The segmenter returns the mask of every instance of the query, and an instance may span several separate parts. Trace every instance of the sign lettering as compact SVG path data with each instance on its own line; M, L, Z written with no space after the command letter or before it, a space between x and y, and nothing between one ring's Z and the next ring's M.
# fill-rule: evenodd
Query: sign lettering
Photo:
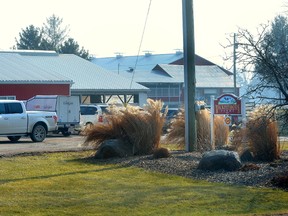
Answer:
M214 114L231 115L241 115L241 100L236 97L235 95L229 94L225 94L214 100Z

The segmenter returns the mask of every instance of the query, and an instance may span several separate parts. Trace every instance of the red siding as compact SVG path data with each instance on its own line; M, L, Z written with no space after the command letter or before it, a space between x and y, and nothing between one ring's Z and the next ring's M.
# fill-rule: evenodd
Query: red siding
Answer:
M67 95L67 97L70 93L70 85L68 84L1 84L0 87L0 95L3 96L16 96L16 99L21 100L26 100L36 95Z

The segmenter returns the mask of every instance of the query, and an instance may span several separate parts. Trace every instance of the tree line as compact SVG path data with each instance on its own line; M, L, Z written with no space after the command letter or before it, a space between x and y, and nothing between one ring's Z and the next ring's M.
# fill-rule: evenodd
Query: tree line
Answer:
M74 54L88 60L89 58L89 51L80 46L74 39L68 36L69 30L70 32L69 26L62 27L63 19L53 14L52 16L46 19L46 23L43 23L43 27L37 27L33 25L30 25L24 29L19 33L19 39L15 38L16 42L16 46L12 47L15 49L30 50L53 50L58 53L65 54Z

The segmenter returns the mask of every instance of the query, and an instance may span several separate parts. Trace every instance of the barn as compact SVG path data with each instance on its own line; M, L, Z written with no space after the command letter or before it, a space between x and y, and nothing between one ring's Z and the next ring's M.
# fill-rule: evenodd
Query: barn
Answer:
M26 100L36 95L75 95L80 97L82 103L108 103L111 98L119 99L123 103L134 103L138 105L146 104L148 88L131 80L111 72L84 59L72 54L59 54L53 51L10 50L12 51L0 51L0 94L1 98L12 98L22 100Z
M0 99L11 99L26 100L38 94L51 95L70 95L70 87L73 83L73 80L53 71L49 71L34 65L22 58L22 56L14 53L4 52L0 52ZM47 52L46 55L48 56L52 54L52 52ZM42 55L39 51L38 55Z

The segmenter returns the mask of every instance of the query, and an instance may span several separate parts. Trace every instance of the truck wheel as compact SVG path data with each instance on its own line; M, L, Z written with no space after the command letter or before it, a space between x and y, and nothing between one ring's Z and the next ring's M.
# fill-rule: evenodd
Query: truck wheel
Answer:
M63 136L66 137L70 136L72 134L68 131L62 131Z
M36 124L38 125L35 125L30 136L30 138L31 138L33 142L41 142L46 138L46 134L47 134L46 130L44 126L40 124Z
M20 136L8 136L8 139L12 142L16 142L22 137Z

